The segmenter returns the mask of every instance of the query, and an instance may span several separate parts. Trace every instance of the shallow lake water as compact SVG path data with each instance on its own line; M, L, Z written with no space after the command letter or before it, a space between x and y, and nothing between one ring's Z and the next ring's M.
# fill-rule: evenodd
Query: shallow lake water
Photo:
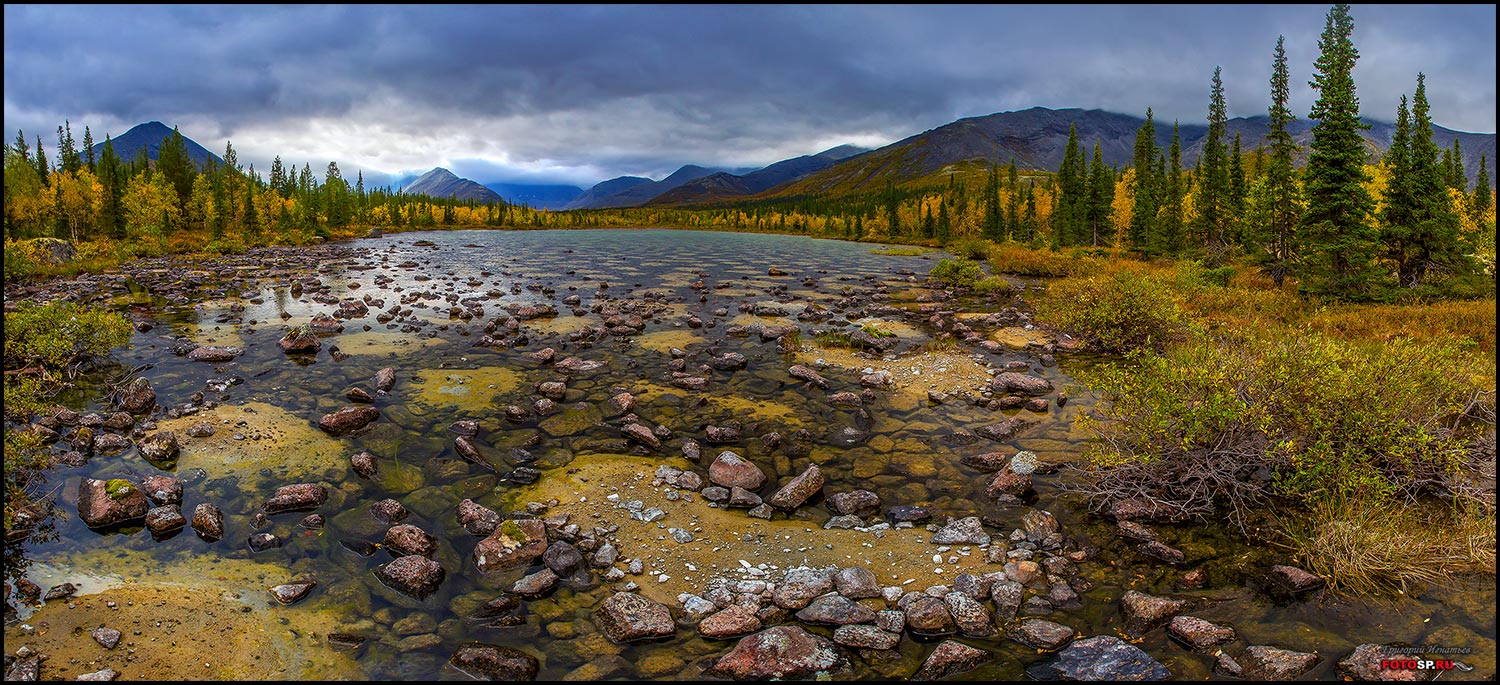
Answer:
M630 520L626 509L583 506L585 499L660 497L650 474L659 463L700 472L724 449L750 459L769 476L762 497L815 463L827 477L823 494L868 488L880 495L882 508L919 504L945 517L983 516L990 534L1006 537L1032 507L1052 512L1065 535L1099 548L1078 572L1090 582L1080 610L1047 615L1084 636L1122 634L1119 596L1128 589L1197 599L1194 615L1236 628L1242 645L1272 645L1322 656L1306 677L1333 680L1335 662L1365 642L1467 646L1475 670L1445 679L1495 673L1494 578L1455 581L1456 586L1388 600L1275 602L1250 588L1254 571L1289 559L1217 525L1156 526L1163 540L1188 556L1176 567L1142 556L1061 487L1067 470L1035 475L1035 501L1007 507L984 494L991 475L961 464L965 455L1032 450L1048 465L1079 461L1088 436L1074 421L1098 402L1068 371L1099 360L1061 354L1055 367L1039 362L1040 332L959 317L1002 346L989 353L968 343L925 355L933 297L921 281L942 255L873 255L876 245L788 236L664 230L410 232L348 243L315 269L241 260L232 267L164 266L156 281L186 283L168 296L128 281L101 295L134 320L153 324L115 354L125 367L143 366L163 408L188 406L197 392L218 406L156 424L177 433L183 454L165 471L131 450L51 473L59 504L47 535L7 547L7 562L44 588L67 581L90 593L145 585L221 589L267 623L282 669L257 671L253 662L205 676L247 679L467 679L447 662L459 645L475 641L521 648L541 660L540 679L692 679L735 642L704 639L685 624L667 641L617 646L597 630L592 610L627 580L680 612L675 591L703 591L709 577L738 573L742 553L772 570L842 558L870 560L881 584L919 589L1001 569L967 546L936 552L927 530L823 531L830 514L819 499L767 522L671 496L666 519L648 525ZM458 501L468 498L506 515L550 498L580 526L652 526L621 537L621 557L642 559L648 572L615 582L574 582L524 604L519 625L481 628L462 618L515 583L527 569L481 574L473 559L477 542L454 518ZM160 542L140 526L97 533L75 516L78 480L170 474L185 481L183 512L210 501L226 513L225 538L207 543L189 529ZM446 577L433 595L417 601L383 586L373 571L391 558L384 550L362 557L344 542L381 542L386 527L368 514L369 505L390 497L411 511L405 520L435 536ZM1020 361L1071 398L1042 412L987 409L959 398L980 393L989 369ZM373 402L382 415L364 432L331 438L315 425L385 366L396 369L396 386ZM332 491L321 530L298 525L305 513L276 515L260 529L251 518L277 486L321 481ZM337 300L370 296L380 302L326 334L316 355L286 355L276 344L288 327L337 310ZM910 677L939 642L907 635L888 657L849 651L849 679ZM1048 656L1002 637L960 640L996 656L963 679L1016 679ZM1133 641L1180 679L1212 678L1214 655L1186 650L1158 628ZM857 331L864 325L895 335L894 359L814 346L819 330ZM656 451L627 440L608 400L622 390L636 396L635 415L667 431ZM863 367L892 369L900 387L869 394L856 406L828 402L831 392L860 393ZM953 437L1014 415L1038 425L1005 443ZM232 362L197 362L172 353L179 340L244 348ZM494 470L461 458L448 427L463 419L478 422L477 444ZM490 323L518 307L542 305L557 312L488 333L505 345L477 346ZM275 606L265 589L296 578L316 578L313 593L293 606ZM580 336L576 332L605 324L620 306L644 320L633 335ZM545 348L604 366L567 375L525 356ZM6 627L7 647L37 636L47 608L26 611ZM77 411L107 411L98 382L58 398ZM84 633L65 678L92 670L98 648ZM701 392L672 384L673 358L682 352L686 371L709 379ZM544 415L535 411L539 382L566 381L566 391ZM380 472L368 480L353 473L348 457L363 449L377 456ZM791 364L815 365L830 383L820 390L788 375ZM245 540L258 531L280 535L285 546L251 554ZM944 309L984 313L1020 301L942 302ZM787 350L755 328L789 325L800 331ZM728 444L708 444L707 427L737 426L742 437ZM335 650L326 637L334 631L366 638L355 651ZM699 369L726 352L747 358L742 369ZM212 437L187 438L185 429L203 420L217 428ZM1205 570L1207 585L1184 591L1182 574ZM822 322L797 319L810 304L829 310ZM673 526L697 531L691 544L665 535ZM121 678L173 677L125 666ZM698 460L683 456L689 439L702 446ZM148 626L136 650L156 649ZM504 408L528 409L525 419L507 420ZM945 403L928 401L929 389L948 393Z

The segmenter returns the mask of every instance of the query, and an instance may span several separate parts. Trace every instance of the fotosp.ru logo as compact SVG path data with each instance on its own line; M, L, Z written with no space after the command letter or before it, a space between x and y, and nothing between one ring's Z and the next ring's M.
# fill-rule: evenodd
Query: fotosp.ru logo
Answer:
M1382 659L1380 663L1380 669L1387 670L1419 671L1432 670L1453 670L1457 667L1455 661L1450 659Z
M1448 658L1428 658L1454 654L1469 654L1473 650L1463 647L1419 646L1388 646L1386 650L1387 658L1381 660L1380 665L1381 670L1423 671L1443 671L1452 670L1469 671L1473 668L1460 661Z

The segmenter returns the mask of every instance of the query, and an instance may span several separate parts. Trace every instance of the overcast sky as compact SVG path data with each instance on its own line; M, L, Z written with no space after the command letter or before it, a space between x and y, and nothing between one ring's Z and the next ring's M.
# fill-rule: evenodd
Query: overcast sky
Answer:
M620 175L662 177L684 163L730 167L757 166L847 143L875 147L969 116L1037 107L1100 109L1198 123L1206 118L1212 70L1221 65L1230 117L1266 113L1273 47L1285 34L1296 115L1305 118L1316 96L1309 86L1328 6L890 6L46 6L4 6L4 121L9 142L18 128L41 137L54 158L57 128L66 118L78 140L88 124L97 140L158 119L218 153L232 140L241 161L266 172L273 156L320 171L333 159L345 173L417 173L442 165L474 180L589 184ZM1460 131L1496 131L1496 6L1355 5L1356 83L1363 116L1391 121L1401 94L1414 92L1417 72L1425 72L1435 123Z

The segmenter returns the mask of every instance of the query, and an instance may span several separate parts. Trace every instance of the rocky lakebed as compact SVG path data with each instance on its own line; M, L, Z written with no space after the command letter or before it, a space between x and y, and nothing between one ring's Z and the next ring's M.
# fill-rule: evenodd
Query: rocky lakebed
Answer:
M6 534L5 679L151 680L456 679L556 680L973 679L1153 680L1429 679L1431 671L1380 669L1394 653L1458 660L1444 680L1489 680L1495 676L1495 579L1486 577L1396 598L1341 598L1278 549L1251 543L1223 523L1160 520L1136 501L1097 509L1067 490L1090 436L1075 420L1101 402L1069 370L1109 362L1035 323L1027 298L1046 283L1013 277L1007 293L957 296L925 278L941 255L873 255L871 245L788 236L657 230L413 232L305 248L265 248L209 260L142 259L108 273L6 286L6 305L61 298L122 311L134 326L133 340L22 429L42 433L55 460L40 506Z

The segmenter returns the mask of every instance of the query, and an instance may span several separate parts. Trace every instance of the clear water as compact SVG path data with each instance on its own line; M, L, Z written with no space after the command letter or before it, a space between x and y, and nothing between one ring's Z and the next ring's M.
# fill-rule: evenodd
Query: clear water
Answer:
M787 310L794 315L809 301L831 306L850 292L885 291L884 303L910 313L883 315L890 329L906 323L900 351L911 352L927 340L917 283L942 255L907 257L871 254L872 245L789 236L666 230L579 230L516 232L466 231L401 234L350 243L346 256L310 269L240 260L233 268L167 267L161 277L196 285L189 297L165 298L134 283L107 294L116 307L157 325L117 354L126 368L144 364L162 407L183 406L196 391L223 404L216 416L231 416L246 405L284 412L284 442L253 464L196 460L202 474L180 462L176 475L187 480L184 512L203 500L217 504L229 518L225 539L207 544L189 531L159 543L141 528L99 535L71 516L78 478L159 473L133 450L53 474L64 501L54 540L33 540L9 550L63 581L80 558L153 559L165 569L187 569L192 559L245 558L250 516L276 486L306 480L327 482L337 490L321 534L296 527L302 514L276 516L270 529L289 544L252 558L318 578L320 585L306 601L280 612L332 612L337 625L370 638L352 658L325 650L341 677L373 679L466 678L445 663L460 643L478 641L525 648L544 660L540 678L560 678L590 660L615 652L632 665L611 677L638 679L640 664L667 654L681 660L682 668L656 677L684 676L734 643L704 640L685 627L670 641L619 648L591 636L591 610L611 592L606 587L569 588L528 603L526 624L502 629L469 627L457 613L510 584L481 576L472 561L475 538L454 523L453 505L467 497L505 513L515 507L514 485L458 458L446 427L458 419L479 420L482 444L500 454L529 441L545 480L579 456L622 450L618 427L591 415L565 429L509 424L499 417L502 406L532 404L534 384L559 376L521 356L543 347L609 364L602 372L570 380L561 410L581 402L603 407L615 387L659 389L644 394L636 412L675 431L662 453L677 455L683 436L703 441L703 426L739 420L746 438L735 449L772 476L763 496L808 463L760 446L759 435L804 429L828 481L825 492L862 488L879 492L885 506L920 503L949 516L983 515L1015 528L1026 507L1001 507L982 494L989 477L958 463L963 454L1031 449L1051 463L1078 459L1086 437L1072 421L1096 401L1067 374L1077 358L1046 369L1022 351L983 356L995 365L1022 359L1074 400L1015 441L951 446L942 438L1010 416L966 404L878 400L859 411L810 400L784 373L798 359L780 354L775 343L724 335L730 323L797 324L796 318L747 318L736 306L795 295ZM1494 579L1464 581L1456 588L1388 601L1275 604L1246 588L1247 572L1286 559L1214 526L1161 527L1165 541L1188 551L1191 566L1209 570L1209 586L1187 594L1207 600L1197 616L1234 625L1245 644L1269 644L1325 656L1309 677L1335 680L1334 663L1360 642L1436 642L1474 635L1475 662L1494 670ZM1172 595L1181 571L1142 558L1058 488L1062 474L1037 475L1037 506L1055 513L1067 535L1089 539L1104 550L1083 571L1095 584L1081 611L1048 616L1087 635L1116 634L1121 623L1116 600L1125 588ZM372 572L388 555L361 557L342 547L340 540L379 540L383 530L364 513L370 503L390 497L411 508L410 522L439 537L446 578L435 595L417 603L383 588ZM315 275L339 298L373 295L386 303L351 321L311 359L284 355L276 345L285 323L298 324L335 307L289 294L290 280ZM646 322L642 335L581 346L565 335L601 318L575 315L560 300L576 294L583 310L604 299L640 301L648 295L670 309ZM372 431L333 439L310 428L319 416L347 404L342 394L387 366L398 368L398 382ZM706 393L670 389L667 346L685 347L702 364L707 349L745 354L749 368L715 376ZM475 347L485 321L502 314L507 303L544 303L559 307L558 317L529 322L529 344L510 350ZM1015 679L1044 656L1004 639L964 641L997 654L996 660L962 678ZM1186 652L1157 629L1138 644L1182 679L1210 676L1213 656ZM906 637L896 659L870 664L851 653L854 679L906 677L937 644ZM188 335L201 343L243 345L245 354L223 365L194 362L171 354L171 335ZM439 643L402 652L389 625L419 611L438 623ZM403 305L429 324L413 332L375 320L380 312L419 291L439 295ZM349 470L346 457L363 448L381 457L382 478L364 482ZM99 410L97 385L60 398L77 410ZM483 303L484 316L469 323L449 315L448 307L466 299ZM714 328L691 330L680 324L688 313L709 321L720 306L730 311ZM828 371L836 390L860 391L855 371ZM870 432L870 439L848 448L834 438L847 425ZM230 276L250 280L259 304L220 284ZM224 392L205 391L206 382L233 376L243 380ZM259 442L253 429L218 424L219 434L241 432L247 444ZM801 516L818 525L830 515L821 507L804 507ZM828 324L801 323L804 343ZM766 404L766 412L749 412L733 398ZM704 444L700 474L719 450ZM246 673L245 678L286 678L288 673ZM334 362L330 343L352 356ZM548 630L558 621L575 624L569 631ZM792 274L769 277L769 266Z

